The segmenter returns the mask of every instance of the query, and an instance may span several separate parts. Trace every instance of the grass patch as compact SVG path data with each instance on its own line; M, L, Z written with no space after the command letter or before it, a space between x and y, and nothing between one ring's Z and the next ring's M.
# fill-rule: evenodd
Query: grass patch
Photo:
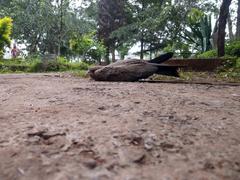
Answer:
M205 81L214 82L239 82L240 84L240 68L236 69L232 68L229 69L224 71L219 69L215 72L199 72L185 71L181 71L179 72L180 76L179 78L167 76L159 75L154 75L149 78L152 80L176 80L195 81L200 81L207 82Z
M57 58L57 60L55 60L44 62L37 58L33 59L18 59L4 60L0 60L0 73L25 73L44 72L61 72L72 71L76 73L77 73L83 77L84 71L88 70L88 69L90 65L84 62L76 62L72 63L68 61L64 58Z
M240 82L240 73L235 71L231 72L230 71L224 72L189 72L180 72L180 79L190 81L202 81L219 82Z
M86 70L78 70L80 71L76 70L75 71L71 71L69 72L75 76L83 78L87 78L88 77L87 72Z

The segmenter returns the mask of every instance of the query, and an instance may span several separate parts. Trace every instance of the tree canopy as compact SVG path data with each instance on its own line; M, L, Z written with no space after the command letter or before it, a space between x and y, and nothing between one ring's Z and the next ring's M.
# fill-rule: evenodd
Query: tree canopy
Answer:
M119 0L85 0L81 2L74 0L2 0L0 3L0 18L11 17L13 21L12 38L19 43L24 43L29 54L42 54L51 53L64 56L80 56L84 59L92 59L96 58L97 63L102 57L109 63L109 56L114 62L117 50L120 58L124 58L132 47L140 46L136 53L142 59L147 56L150 58L164 51L174 51L176 56L184 57L188 57L193 54L205 52L216 47L217 39L221 38L223 34L219 34L219 30L225 32L225 28L222 30L219 25L221 22L219 17L220 13L220 4L212 1L192 0ZM239 24L240 14L236 15L240 8L239 0L232 1L238 5L238 10L230 6L230 11L226 12L229 36L226 36L226 41L239 38L240 29Z
M10 36L12 32L12 19L8 17L6 17L1 19L0 20L0 57L2 57L4 48L7 44L9 46L11 42Z

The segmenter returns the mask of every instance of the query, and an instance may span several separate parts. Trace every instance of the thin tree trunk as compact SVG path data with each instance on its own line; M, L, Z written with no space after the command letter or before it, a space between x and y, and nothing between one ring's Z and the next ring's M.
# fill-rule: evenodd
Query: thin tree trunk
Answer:
M152 48L152 44L150 44L150 52L149 50L150 54L150 57L148 58L152 59L152 50L153 52Z
M124 5L125 1L123 0L101 0L99 1L98 2L98 37L99 39L104 41L104 44L107 49L107 52L105 58L106 63L110 64L109 57L109 52L113 53L113 61L115 61L115 56L112 50L113 49L115 49L115 42L119 39L111 38L111 33L119 28L125 24Z
M212 37L212 45L215 50L217 48L218 34L218 27L219 19L217 19L213 30Z
M240 39L240 0L238 0L238 4L237 17L237 25L236 38L239 39Z
M60 3L60 22L59 26L60 24L59 35L59 39L57 51L57 55L60 56L61 55L61 51L62 37L63 23L63 0L61 0Z
M105 58L105 62L106 64L110 64L109 54L110 52L109 46L107 46L106 51Z
M29 46L30 48L29 53L32 54L36 53L37 51L37 47L39 43L39 41L41 37L41 35L37 35L37 37L35 39L34 43L33 43Z
M229 35L229 39L232 40L234 39L233 28L232 30L233 26L232 28L232 22L231 17L229 12L228 21L227 19L228 25Z
M144 45L143 38L143 34L140 36L142 36L141 39L141 46L140 55L140 59L143 59L144 57L143 51L144 49Z
M220 10L219 20L218 37L218 57L221 57L225 55L225 37L226 33L225 32L227 21L228 16L229 12L229 7L231 3L231 0L223 0Z
M116 62L115 52L115 48L112 47L111 50L112 58L112 62Z
M141 37L140 42L141 40L141 46L140 59L143 59L144 57L144 51L143 53L144 49L144 35L142 27L141 30ZM141 1L142 5L141 12L143 12L145 8L145 4L144 0ZM143 17L142 16L141 21L143 21Z

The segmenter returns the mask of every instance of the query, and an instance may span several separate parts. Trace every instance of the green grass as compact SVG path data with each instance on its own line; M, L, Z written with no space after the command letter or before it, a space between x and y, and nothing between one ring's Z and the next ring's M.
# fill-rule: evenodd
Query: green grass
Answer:
M86 70L74 70L76 71L71 71L69 72L75 76L83 78L87 78L88 77L87 72Z
M240 73L239 69L237 70L230 71L230 70L223 72L219 71L213 72L180 72L180 76L182 80L186 80L191 81L196 80L203 81L207 81L224 82L240 82Z
M240 68L230 68L228 69L224 69L224 71L221 69L218 70L214 72L199 72L185 71L181 71L179 72L180 76L179 78L167 76L158 75L154 75L149 79L156 80L176 80L195 81L201 81L220 82L240 82Z
M77 62L71 63L64 58L59 58L55 61L49 61L45 63L44 63L39 59L35 58L32 58L28 59L18 59L4 60L0 60L0 73L5 73L3 74L10 73L26 73L45 72L74 72L75 74L79 74L79 76L84 77L85 72L87 71L90 65L86 63L82 62Z

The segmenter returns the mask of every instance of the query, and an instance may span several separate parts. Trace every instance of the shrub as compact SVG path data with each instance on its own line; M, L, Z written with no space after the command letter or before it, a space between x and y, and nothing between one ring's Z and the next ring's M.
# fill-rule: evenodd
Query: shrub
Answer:
M31 68L30 71L33 72L49 72L64 71L68 69L67 65L59 63L60 62L55 61L51 61L43 63L44 62L38 61L40 62L36 62Z
M0 60L0 71L3 72L22 72L26 71L24 72L28 71L28 66L25 62L24 64L20 59L17 59L13 60Z
M200 58L212 58L217 57L217 51L215 50L209 50L211 51L207 51L203 53L198 55L197 57Z
M87 63L83 62L79 62L73 63L69 62L66 58L59 58L55 61L50 61L44 62L42 61L38 58L34 58L32 59L28 58L26 59L20 59L4 60L0 60L0 72L5 72L3 73L12 72L48 72L67 71L84 71L88 69L90 65Z
M240 58L236 59L236 67L239 68L240 68Z
M6 18L0 18L0 57L4 56L3 55L3 52L4 48L6 45L10 45L11 39L10 41L10 36L12 32L12 19L8 17L4 17Z
M225 46L225 56L228 57L240 57L240 40L236 40L231 42ZM210 50L198 55L197 57L202 58L210 58L217 57L217 51L215 50Z
M65 58L58 58L57 61L52 61L46 62L38 61L34 64L31 67L31 72L55 72L60 71L77 70L87 70L89 68L89 64L82 62L76 63L72 63L68 62Z
M90 65L84 62L81 62L77 64L77 65L78 68L76 69L81 70L88 70L88 69Z
M225 51L226 55L238 57L240 57L240 40L235 40L237 41L233 41L226 45Z

